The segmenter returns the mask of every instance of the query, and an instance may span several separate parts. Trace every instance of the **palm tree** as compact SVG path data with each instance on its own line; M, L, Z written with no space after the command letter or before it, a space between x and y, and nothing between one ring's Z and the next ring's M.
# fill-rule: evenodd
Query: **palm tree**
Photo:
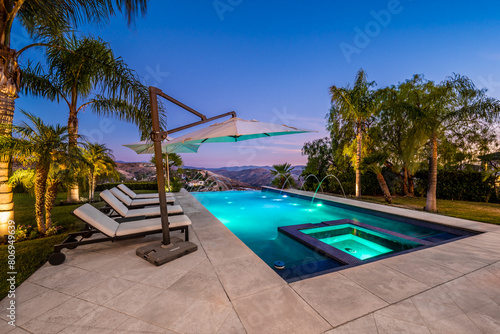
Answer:
M171 191L170 182L171 167L175 166L179 168L183 165L183 161L180 155L176 153L162 153L163 162L164 160L163 168L165 168L166 174L165 176L167 181L167 187L168 191ZM151 163L155 163L155 159L154 155L153 155L150 161Z
M353 88L348 86L344 87L338 87L334 85L330 87L331 101L332 105L329 118L337 120L341 125L341 131L354 133L356 138L355 151L356 191L356 197L361 197L361 177L360 164L362 157L362 146L363 134L367 129L371 117L375 114L376 108L376 98L374 93L371 89L375 82L368 82L366 74L362 68L357 73Z
M24 164L34 165L35 216L39 232L44 234L48 227L44 214L46 214L46 197L48 180L51 170L51 166L54 161L68 156L68 142L69 136L67 131L67 127L58 125L54 126L45 124L40 118L26 112L22 111L25 117L27 117L31 124L24 122L17 126L13 126L13 131L20 137L0 136L0 154L7 154ZM54 187L54 182L50 182L49 187ZM51 193L55 190L51 188Z
M295 185L295 181L291 176L291 172L293 171L294 167L292 167L290 163L285 163L283 164L277 164L272 166L273 168L270 172L274 177L271 183L277 187L281 189L288 183L290 187Z
M108 22L110 17L118 12L124 12L130 25L139 13L145 15L148 0L117 0L113 2L109 0L46 0L42 1L34 0L13 0L9 1L3 0L0 9L0 67L0 136L11 136L10 127L13 121L15 106L15 101L18 97L22 77L18 62L19 56L32 47L41 46L54 46L51 42L55 37L66 31L81 24L89 23L96 24ZM0 224L14 219L12 190L7 182L11 169L11 156L2 156L0 160ZM35 42L17 50L11 49L11 31L14 23L20 24ZM3 236L5 231L0 231Z
M90 202L94 199L95 190L98 178L104 176L110 176L114 178L117 178L116 166L112 152L105 144L93 143L88 143L86 148L83 149L83 158L85 159L86 163L85 173L87 177L89 185L89 200Z
M369 155L363 158L361 165L362 170L373 172L376 176L377 180L382 191L385 199L387 203L392 203L392 197L389 189L384 177L382 173L382 169L386 161L387 161L388 155L384 153L373 152Z
M25 81L22 87L25 93L57 101L62 100L66 102L69 111L68 128L70 148L75 149L78 135L78 114L86 108L98 115L113 116L119 119L132 122L138 125L143 134L148 133L151 128L151 120L149 110L149 96L147 88L141 84L133 71L127 67L121 58L115 57L108 44L100 39L96 39L89 37L78 38L72 36L59 42L64 48L52 48L47 53L48 69L46 73L41 65L28 65L24 72ZM78 185L75 181L68 192L68 201L79 200ZM94 95L96 89L98 93Z

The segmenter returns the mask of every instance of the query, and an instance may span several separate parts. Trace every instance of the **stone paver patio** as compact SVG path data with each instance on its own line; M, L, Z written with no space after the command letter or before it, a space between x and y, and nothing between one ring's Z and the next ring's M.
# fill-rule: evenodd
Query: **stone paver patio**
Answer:
M7 324L5 314L8 300L4 299L0 304L4 314L0 323L0 333L246 333L500 333L500 227L496 226L391 207L342 199L334 200L364 207L477 230L485 233L450 243L288 284L282 279L187 192L183 191L176 197L192 221L191 240L199 245L198 251L157 268L134 254L139 246L161 239L159 235L124 241L83 246L74 250L66 250L67 261L59 266L44 265L17 289L17 328Z

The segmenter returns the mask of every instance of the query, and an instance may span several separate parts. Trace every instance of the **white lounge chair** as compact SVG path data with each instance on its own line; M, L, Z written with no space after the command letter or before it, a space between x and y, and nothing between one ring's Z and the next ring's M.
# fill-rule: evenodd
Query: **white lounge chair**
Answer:
M142 208L134 209L130 209L124 204L114 196L112 192L108 190L105 190L100 193L100 197L106 202L111 209L110 216L115 212L119 215L124 218L139 217L143 216L146 217L153 217L161 215L160 206L150 206ZM168 205L168 214L171 215L182 214L183 212L181 205Z
M79 246L88 244L133 238L162 232L161 219L159 218L145 219L121 223L109 217L91 205L89 204L84 204L71 213L86 223L86 229L83 231L71 233L68 236L61 244L54 246L54 252L49 259L49 263L53 265L58 265L64 262L66 256L60 251L65 248L73 249ZM185 235L185 241L189 240L188 226L191 225L191 221L186 215L168 216L170 231L181 230ZM98 233L102 233L104 237L89 239L92 235Z
M121 201L128 207L133 207L153 205L159 205L159 198L153 198L133 199L131 198L127 195L118 189L118 188L115 187L111 189L110 188L110 192L117 198ZM174 203L175 199L174 197L168 197L167 199L166 197L167 204L172 204Z
M125 185L124 184L120 184L116 187L118 188L126 194L132 199L143 199L158 198L159 194L158 193L154 193L138 194ZM173 197L173 194L169 193L166 193L167 198L169 197Z

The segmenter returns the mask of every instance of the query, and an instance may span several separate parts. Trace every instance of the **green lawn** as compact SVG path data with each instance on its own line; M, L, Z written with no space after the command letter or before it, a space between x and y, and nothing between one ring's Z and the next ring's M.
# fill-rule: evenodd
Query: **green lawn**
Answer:
M438 213L443 215L466 219L495 224L500 224L500 204L493 203L471 202L447 200L438 199L437 201ZM426 198L418 197L394 197L392 205L417 210L423 210L426 202ZM390 205L385 202L383 197L362 196L362 200L376 203Z

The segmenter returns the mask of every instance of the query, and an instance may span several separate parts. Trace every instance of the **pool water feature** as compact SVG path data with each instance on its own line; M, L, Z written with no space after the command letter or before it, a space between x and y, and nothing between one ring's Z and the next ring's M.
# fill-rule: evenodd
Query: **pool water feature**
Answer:
M310 199L302 199L285 193L281 194L277 192L267 191L235 191L191 193L202 204L268 265L289 282L336 270L347 265L304 244L285 234L278 231L279 227L294 225L315 224L336 220L349 219L356 222L383 229L421 240L433 239L434 243L461 237L465 234L445 229L441 229L438 225L429 227L376 216L370 212L360 212L344 207L337 206L334 202L318 200L311 204ZM283 261L286 269L280 270L274 267L275 261Z

